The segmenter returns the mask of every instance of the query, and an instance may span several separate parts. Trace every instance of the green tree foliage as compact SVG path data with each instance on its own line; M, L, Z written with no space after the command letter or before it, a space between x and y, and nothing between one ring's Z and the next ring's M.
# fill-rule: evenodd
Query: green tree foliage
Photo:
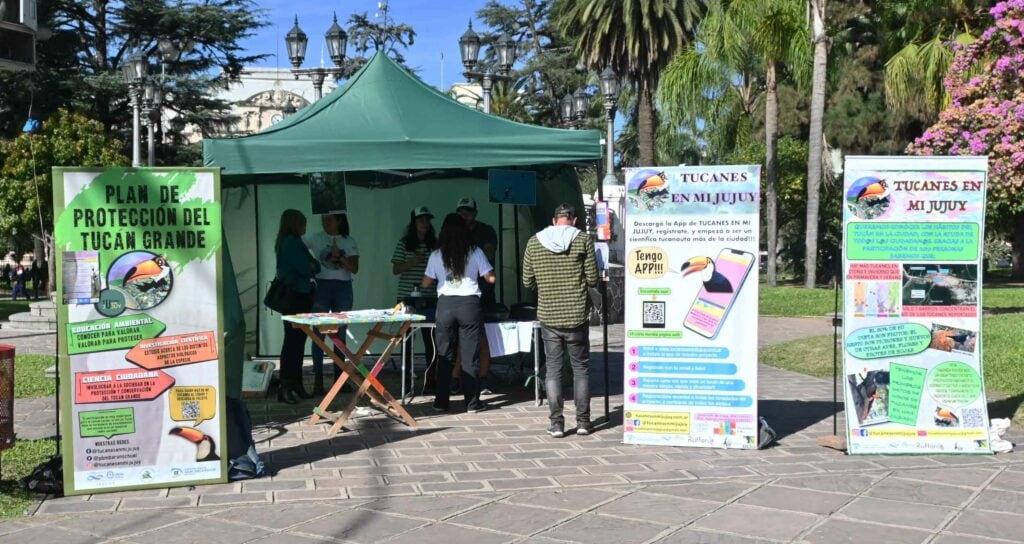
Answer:
M907 110L920 114L925 122L934 122L938 114L949 102L949 96L944 87L943 82L953 60L953 44L967 45L973 42L991 19L988 12L991 0L878 0L872 8L872 15L877 18L880 28L879 38L886 57L885 68L886 100L892 110Z
M0 236L23 238L25 234L38 234L42 226L53 225L53 211L51 169L55 166L112 166L129 164L120 142L104 135L101 124L80 114L61 109L43 124L42 132L32 134L23 134L12 140L0 141L0 228Z
M32 238L37 237L45 242L47 251L46 259L50 267L48 278L53 278L52 239L50 229L53 224L52 166L108 166L127 165L129 161L122 151L122 143L105 135L101 124L80 114L60 109L44 123L41 133L23 134L12 140L0 141L0 238L16 242L20 251L31 246Z
M599 71L608 66L635 86L638 94L637 131L640 164L655 165L656 113L655 95L662 72L676 54L690 43L703 9L704 0L559 0L553 9L553 18L565 36L574 36L574 51L584 64Z
M745 144L752 136L753 117L762 103L766 146L764 177L765 181L766 236L768 252L767 280L773 286L776 279L777 183L777 143L779 135L779 82L788 78L796 83L807 80L808 40L802 3L798 0L779 0L773 3L754 0L715 0L709 3L707 13L699 25L695 42L687 47L669 64L661 81L660 94L672 120L682 125L693 125L700 121L710 124L711 142L718 154Z
M413 45L416 34L415 30L409 25L405 23L398 23L388 17L386 10L381 20L371 19L367 12L352 14L347 22L349 42L357 53L361 53L362 57L356 57L357 62L349 68L352 73L368 61L368 57L378 51L382 51L401 65L405 66L406 60L401 51Z
M808 144L805 139L782 135L778 142L779 254L781 261L787 264L780 271L780 276L787 275L796 278L803 276L805 251L804 227L806 216L806 184ZM818 226L819 232L819 255L816 278L820 281L827 281L835 274L836 266L841 255L839 251L841 240L841 217L840 212L841 188L837 182L823 184L822 207ZM766 154L764 141L753 141L722 157L723 164L764 164ZM762 238L767 234L762 226ZM762 189L762 200L767 193Z
M34 117L45 119L61 106L84 112L100 123L105 133L116 133L127 143L130 133L130 109L127 105L128 92L119 69L133 49L140 48L150 54L152 73L159 73L157 45L159 39L171 39L180 44L191 43L194 49L166 63L167 75L164 85L170 90L164 105L178 115L169 131L176 134L187 124L194 124L204 135L214 131L228 122L229 104L213 97L227 82L237 78L243 68L266 56L244 51L238 43L264 25L262 10L251 0L53 0L41 3L41 24L54 30L54 37L40 44L37 71L32 74L3 74L0 78L5 112L0 119L0 130L12 137L24 121L30 101L36 96Z
M525 120L524 113L529 115L529 122L546 126L562 126L559 110L559 100L564 95L587 83L586 74L577 71L578 58L572 51L571 43L552 22L552 0L517 0L507 3L491 0L475 14L491 30L482 34L482 40L485 45L491 44L506 31L517 43L517 58L511 74L511 82L496 85L492 105L492 113L516 120ZM496 59L493 51L487 47L481 60L484 69L496 70ZM498 98L499 87L506 97ZM510 104L513 99L518 105Z

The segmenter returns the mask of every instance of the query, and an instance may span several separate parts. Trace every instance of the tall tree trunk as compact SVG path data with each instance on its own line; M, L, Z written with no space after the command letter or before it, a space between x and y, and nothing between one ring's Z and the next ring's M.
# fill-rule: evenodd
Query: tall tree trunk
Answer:
M766 224L767 246L767 282L769 286L775 286L777 282L777 257L778 239L777 214L778 210L777 187L778 174L777 170L778 118L777 76L775 62L769 62L766 72L766 85L767 89L765 111L766 152L765 163L765 196L767 212Z
M103 74L109 69L108 52L108 37L107 26L108 4L106 0L94 2L95 26L95 49L92 56L92 62L94 74ZM98 91L94 96L95 116L103 124L105 133L110 135L113 124L110 108L111 97L104 91Z
M826 0L808 0L812 27L812 42L814 47L813 73L810 116L809 149L807 185L805 243L806 247L805 262L805 287L814 288L816 281L818 242L818 231L823 149L824 145L823 130L823 118L824 114L828 39L825 26L825 18Z
M639 156L639 166L655 166L655 110L652 85L646 81L641 81L637 125Z
M1024 214L1019 213L1012 215L1012 258L1011 256L1012 266L1011 273L1014 278L1024 278Z

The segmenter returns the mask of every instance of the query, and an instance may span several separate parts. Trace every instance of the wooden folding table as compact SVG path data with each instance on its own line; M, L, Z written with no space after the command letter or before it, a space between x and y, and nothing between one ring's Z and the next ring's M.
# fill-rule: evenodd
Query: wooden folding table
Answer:
M401 313L390 310L361 310L334 314L319 313L282 316L283 320L291 323L293 327L300 329L341 369L341 374L319 405L314 409L310 422L315 425L321 417L334 421L329 433L334 435L341 429L362 397L367 396L372 404L391 416L400 417L411 427L417 427L417 422L408 412L387 390L377 377L393 351L407 334L413 322L425 320L423 315ZM355 324L373 324L364 341L354 353L348 349L339 333L340 327ZM358 390L341 413L329 413L327 409L347 380L351 380ZM375 340L385 340L387 344L371 368L367 369L361 362ZM384 333L384 326L389 323L401 324L395 334ZM345 357L339 356L324 340L329 340Z

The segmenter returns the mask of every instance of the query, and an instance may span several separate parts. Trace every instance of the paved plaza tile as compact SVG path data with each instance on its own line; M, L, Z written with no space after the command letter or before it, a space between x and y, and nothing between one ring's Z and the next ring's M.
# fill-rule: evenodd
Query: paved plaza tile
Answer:
M829 544L869 542L884 542L888 544L922 544L931 538L931 534L925 531L859 522L834 519L830 519L811 531L801 540L814 544Z
M417 399L409 408L421 425L415 431L381 415L357 416L339 435L327 435L327 426L307 424L311 403L289 406L270 401L250 403L258 448L272 474L264 479L219 485L94 495L43 500L32 515L0 523L0 542L7 543L76 542L165 543L219 542L304 543L310 542L401 543L654 543L659 544L781 542L872 542L987 543L1020 541L1024 531L1024 457L1018 452L993 456L852 456L816 445L817 439L832 434L831 382L761 366L761 412L781 434L776 446L758 451L636 446L621 444L621 395L610 395L611 420L589 437L550 438L545 432L548 408L534 406L531 393L510 389L492 398L500 408L478 414L431 412L428 399ZM603 417L601 372L595 372L592 413ZM777 323L779 338L798 337L803 321ZM621 357L611 360L611 374L621 383ZM1011 428L1011 441L1020 442L1024 435ZM801 400L790 399L794 390L801 391ZM837 427L846 428L840 411Z
M623 519L587 513L579 516L570 521L543 533L540 535L556 539L587 544L639 544L647 541L668 529L667 525Z
M844 494L788 488L773 485L769 485L760 488L741 498L738 503L779 509L784 510L824 515L829 515L837 511L844 505L850 501L853 497Z
M757 506L730 504L699 520L694 525L695 527L720 531L744 536L769 538L779 540L791 540L821 519L816 515L765 508Z
M848 504L840 512L842 517L860 521L910 527L928 530L936 530L942 528L959 511L955 508L865 497L859 497Z

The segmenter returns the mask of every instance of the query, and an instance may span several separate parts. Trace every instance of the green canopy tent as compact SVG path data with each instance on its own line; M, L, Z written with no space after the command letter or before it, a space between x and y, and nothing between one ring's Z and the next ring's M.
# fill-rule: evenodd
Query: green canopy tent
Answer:
M480 220L494 225L499 220L497 204L488 204L487 168L517 168L537 171L537 205L532 207L519 206L512 214L528 227L546 224L554 206L563 201L583 204L574 170L559 165L593 161L601 157L600 132L548 128L517 123L477 111L427 85L380 52L342 86L319 101L258 134L245 137L203 140L205 166L223 168L224 216L227 243L231 244L240 295L248 323L258 325L247 338L247 352L270 356L278 352L282 331L279 318L268 313L260 302L274 271L273 244L281 211L289 207L311 214L308 173L335 173L346 182L347 206L353 236L359 243L361 257L360 272L356 278L356 307L384 307L394 302L397 283L391 273L390 256L397 240L401 237L412 207L426 205L434 211L436 228L445 214L454 210L456 200L464 195L478 200ZM511 301L517 280L514 266L498 270L505 279L502 300ZM501 232L505 265L514 258L513 232ZM320 227L317 221L310 220L310 232Z
M427 85L382 53L378 53L344 85L319 101L258 134L240 138L203 140L205 166L222 167L224 175L247 174L277 174L414 169L478 168L561 163L599 159L601 155L600 134L596 131L571 131L517 123L472 109Z

